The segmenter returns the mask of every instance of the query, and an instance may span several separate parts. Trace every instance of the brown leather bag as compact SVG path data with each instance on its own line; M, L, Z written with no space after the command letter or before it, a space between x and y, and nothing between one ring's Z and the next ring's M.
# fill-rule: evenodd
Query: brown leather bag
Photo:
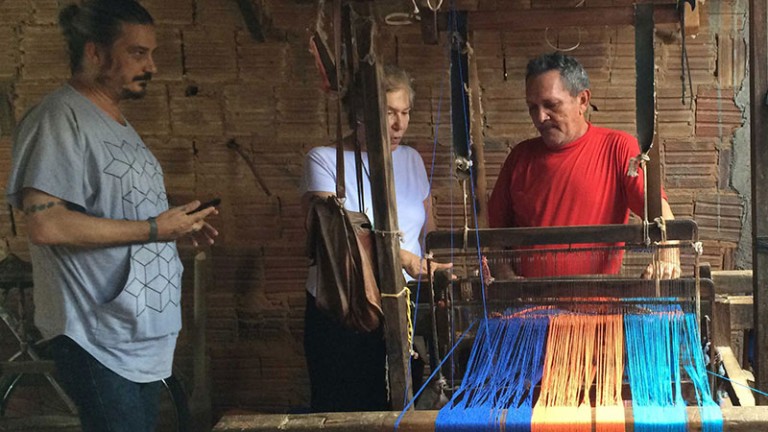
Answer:
M383 312L381 306L381 297L376 278L377 273L374 237L371 223L365 213L346 210L335 195L326 198L316 197L311 201L307 222L308 232L308 254L313 264L317 266L316 304L319 309L347 328L362 332L370 332L379 328Z

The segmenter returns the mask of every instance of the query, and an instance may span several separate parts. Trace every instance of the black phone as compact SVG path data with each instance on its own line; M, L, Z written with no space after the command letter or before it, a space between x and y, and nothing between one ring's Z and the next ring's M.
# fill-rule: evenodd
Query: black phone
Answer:
M190 212L186 213L189 215L196 213L207 208L212 207L218 206L221 202L221 198L215 198L211 200L201 204L196 208Z

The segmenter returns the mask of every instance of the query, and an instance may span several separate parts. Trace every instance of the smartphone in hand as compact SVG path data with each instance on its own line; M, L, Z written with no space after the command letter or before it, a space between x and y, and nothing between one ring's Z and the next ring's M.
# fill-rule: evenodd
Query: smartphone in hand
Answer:
M221 203L221 199L219 198L215 198L211 200L201 204L196 208L190 212L186 213L189 215L196 213L210 207L214 207L219 205Z

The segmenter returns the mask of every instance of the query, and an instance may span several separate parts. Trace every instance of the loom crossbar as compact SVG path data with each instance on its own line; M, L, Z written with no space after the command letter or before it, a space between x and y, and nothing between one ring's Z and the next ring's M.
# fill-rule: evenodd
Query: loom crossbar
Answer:
M225 415L214 428L212 432L270 432L278 430L283 431L308 432L312 431L343 432L361 431L372 432L393 432L400 412L356 412L351 413L285 414L239 415ZM723 407L723 432L751 432L768 430L768 407ZM397 432L435 432L435 420L439 411L409 411L403 417L397 428ZM701 431L702 427L698 407L686 407L688 419L687 427L689 431ZM632 409L628 407L625 411L627 430L632 430L633 418Z

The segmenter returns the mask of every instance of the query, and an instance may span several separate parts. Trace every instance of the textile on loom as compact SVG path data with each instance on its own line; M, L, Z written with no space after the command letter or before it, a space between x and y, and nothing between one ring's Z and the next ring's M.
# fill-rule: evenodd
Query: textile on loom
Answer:
M631 388L634 430L640 432L685 431L687 418L681 383L684 373L691 381L697 398L693 403L700 406L705 432L722 431L722 418L708 388L695 314L685 313L676 305L648 305L641 308L627 308L626 313L590 313L583 306L580 311L551 308L525 310L486 319L481 323L462 384L450 402L438 413L436 431L468 431L472 430L554 432L565 431L592 431L592 406L595 406L595 431L625 431L623 404L621 400L622 377L626 375ZM534 405L534 389L538 384L540 388ZM625 343L627 366L623 365ZM590 389L595 388L593 401Z
M722 416L709 387L699 327L702 301L714 302L714 285L698 277L698 265L701 249L694 221L674 221L656 226L599 226L449 231L429 234L426 244L435 261L453 262L458 279L436 293L446 304L441 313L448 327L437 340L450 363L436 371L446 376L453 399L438 413L436 431L626 431L675 431L687 429L687 407L699 406L704 431L722 431ZM665 280L639 278L650 263L658 263L661 257L676 257L681 266L680 278ZM616 254L624 256L618 273L579 271ZM553 273L526 277L503 271L545 263ZM453 344L458 334L475 340L473 344Z

